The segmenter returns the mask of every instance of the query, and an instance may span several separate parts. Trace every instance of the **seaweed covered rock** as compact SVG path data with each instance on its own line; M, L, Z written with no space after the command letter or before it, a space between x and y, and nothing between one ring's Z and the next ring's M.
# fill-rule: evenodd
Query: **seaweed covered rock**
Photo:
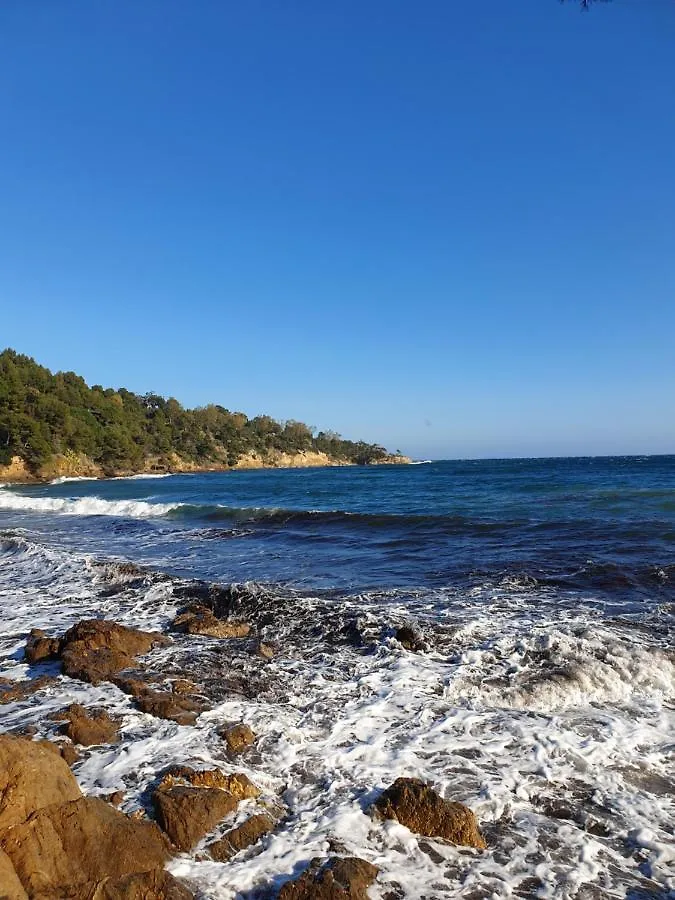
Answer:
M283 885L278 895L279 900L367 900L369 887L376 879L378 872L377 867L357 857L335 858L324 861L314 859L308 870L298 878Z
M386 819L394 819L415 833L429 837L440 837L455 844L482 849L486 849L486 844L479 830L475 816L471 810L462 803L446 800L422 780L409 778L399 778L383 792L375 803L375 809L379 815Z
M4 830L24 822L33 813L43 807L64 803L78 799L82 796L78 784L65 761L43 742L36 742L23 738L7 735L0 735L0 834Z

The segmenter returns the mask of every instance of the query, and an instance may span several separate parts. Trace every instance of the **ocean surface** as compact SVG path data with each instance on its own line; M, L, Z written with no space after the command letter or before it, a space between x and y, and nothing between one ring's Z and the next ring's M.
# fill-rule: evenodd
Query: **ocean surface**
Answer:
M272 661L237 657L238 687L228 677L210 639L177 642L165 657L182 672L209 680L218 702L190 728L137 713L126 696L111 686L93 687L67 680L24 701L0 707L0 729L33 723L49 738L56 733L46 717L70 701L101 705L124 717L123 746L89 753L73 770L88 794L126 790L125 811L141 807L146 786L163 766L176 762L231 766L213 732L223 721L248 721L258 736L255 752L238 765L287 809L276 833L228 863L200 862L199 852L176 859L170 868L211 898L256 897L331 849L363 857L381 868L372 898L675 898L675 456L532 460L451 461L399 466L243 471L216 474L68 481L44 486L0 487L0 674L10 679L33 676L21 659L27 631L36 626L56 635L83 617L104 616L134 626L166 628L180 606L181 588L196 582L241 585L242 608L260 636L277 648ZM366 810L378 792L400 774L426 778L446 797L467 803L477 815L490 849L480 853L417 837L395 823L374 823ZM395 636L403 625L415 632L414 649L406 649ZM129 576L124 560L143 566L144 575Z

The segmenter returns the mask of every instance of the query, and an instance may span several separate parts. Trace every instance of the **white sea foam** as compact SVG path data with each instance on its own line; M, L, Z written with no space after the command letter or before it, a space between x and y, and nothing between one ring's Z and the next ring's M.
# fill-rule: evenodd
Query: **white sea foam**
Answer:
M445 639L427 653L406 652L392 635L379 640L370 654L339 645L327 653L312 643L295 649L280 618L279 651L272 661L258 662L276 689L245 700L233 696L201 715L195 727L183 727L135 711L131 699L110 685L94 687L64 678L27 700L1 707L2 728L35 725L44 737L57 733L48 716L72 701L103 707L123 720L121 745L85 751L74 771L86 794L126 790L125 811L134 812L160 769L175 762L243 771L263 788L263 801L281 799L289 815L270 836L225 864L199 859L203 846L170 862L171 871L195 884L205 900L228 900L258 890L338 847L377 864L381 873L369 896L375 900L387 895L416 900L535 897L557 900L671 896L674 889L672 828L675 795L668 793L673 778L669 760L674 727L672 657L666 648L640 641L630 628L601 622L588 613L557 611L544 593L535 611L530 597L512 589L500 593L478 590L449 602L442 594L389 599L388 614L407 616L416 609L443 626ZM100 615L143 628L164 628L176 609L169 582L129 578L129 570L41 546L22 536L0 538L0 659L7 677L25 677L28 668L19 660L27 631L36 626L58 634L81 618ZM480 820L489 848L483 854L420 838L396 823L376 824L366 812L377 790L403 775L427 778L447 797L469 803ZM155 651L150 665L202 666L214 644L205 639L178 636L172 646ZM256 752L232 764L215 730L226 722L247 722L258 735ZM375 630L382 619L384 598L365 595L348 608ZM322 608L319 599L303 599L307 622L317 622ZM221 831L257 807L252 800L222 826ZM571 809L561 815L548 812L558 802ZM101 590L117 578L120 592Z
M136 518L162 517L183 504L158 503L136 500L107 500L94 496L79 498L58 498L29 496L3 490L0 494L0 509L34 512L53 512L67 515L90 516L110 516Z
M94 476L61 476L52 480L49 484L56 485L71 482L90 481L95 480L99 480Z

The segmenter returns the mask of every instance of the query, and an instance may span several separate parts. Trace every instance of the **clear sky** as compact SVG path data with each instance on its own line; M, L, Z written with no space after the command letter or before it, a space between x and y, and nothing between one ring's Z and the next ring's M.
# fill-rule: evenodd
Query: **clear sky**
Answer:
M298 419L425 457L675 452L675 1L617 0L585 12L556 0L341 0L335 3L312 0L7 0L0 4L0 344L27 353L52 368L78 370L89 382L173 395L188 406L217 401L233 409Z

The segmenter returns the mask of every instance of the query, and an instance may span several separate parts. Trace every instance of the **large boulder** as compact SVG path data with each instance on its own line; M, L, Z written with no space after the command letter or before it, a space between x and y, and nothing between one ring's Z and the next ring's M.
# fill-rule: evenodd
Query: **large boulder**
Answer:
M231 794L218 788L206 788L177 785L168 789L161 788L154 793L153 800L157 821L177 848L184 851L190 850L230 813L236 809L239 801Z
M257 842L260 838L274 830L275 823L271 816L264 814L253 814L240 825L230 830L219 840L209 845L207 849L212 859L223 862L231 859L235 854Z
M0 900L28 900L28 896L22 886L17 875L11 860L1 849L0 851Z
M112 675L135 664L136 657L147 653L153 646L166 643L167 639L161 634L154 632L146 632L120 625L114 622L102 620L83 620L68 630L61 640L61 655L63 671L66 675L95 684L111 679Z
M41 894L57 898L63 889L99 882L107 877L114 880L129 875L161 868L170 856L167 841L154 823L130 819L100 798L82 798L38 809L27 820L4 831L0 836L0 846L9 857L22 884L31 897ZM56 757L49 757L54 765Z
M76 800L82 796L79 786L65 761L43 743L7 735L0 735L0 833L13 826L23 823L32 813L44 807Z
M367 890L377 877L378 869L373 865L357 857L336 858L324 862L314 859L305 873L297 879L284 884L278 895L278 900L367 900Z
M89 712L82 706L78 704L73 704L59 716L65 720L63 731L74 743L86 746L98 745L110 743L117 741L119 737L120 723L114 719L103 709L97 709Z
M162 869L155 869L147 872L133 874L117 879L106 878L97 882L63 888L56 893L40 894L33 895L32 900L195 900L192 892L182 885L171 875Z
M479 830L476 819L472 811L462 803L446 800L422 780L409 778L399 778L383 792L375 803L375 809L378 814L386 819L395 819L415 833L430 837L440 837L455 844L482 849L486 849L486 844Z

